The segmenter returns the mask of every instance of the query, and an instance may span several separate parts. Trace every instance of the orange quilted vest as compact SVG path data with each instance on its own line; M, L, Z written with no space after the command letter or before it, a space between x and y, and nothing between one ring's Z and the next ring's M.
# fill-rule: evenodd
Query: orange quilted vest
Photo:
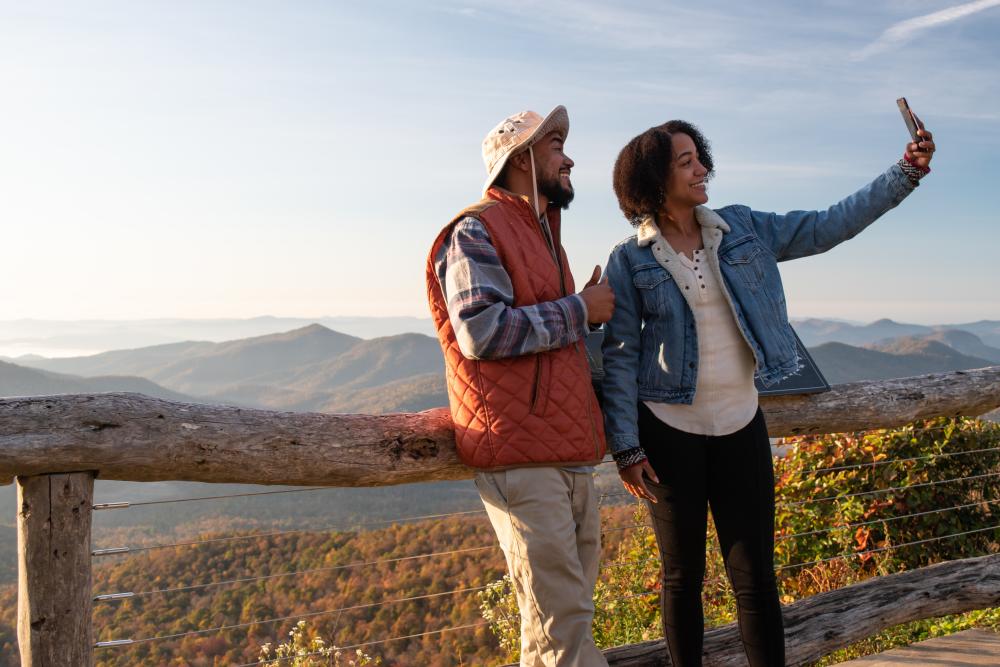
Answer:
M483 223L513 284L515 308L558 299L576 291L560 238L560 211L552 206L546 214L561 262L557 266L529 201L500 189L490 187L485 200L463 211L441 231L433 245L425 268L429 303L445 359L450 408L454 423L458 455L465 464L478 469L498 469L537 465L591 465L603 459L605 448L602 418L591 384L589 368L582 340L557 350L497 360L469 360L460 351L434 267L434 257L456 222L471 215Z

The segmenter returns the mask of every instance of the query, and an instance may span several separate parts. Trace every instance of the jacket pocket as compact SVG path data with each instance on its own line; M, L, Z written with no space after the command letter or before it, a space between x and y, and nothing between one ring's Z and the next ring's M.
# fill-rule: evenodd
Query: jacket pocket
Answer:
M650 314L661 314L665 313L666 295L666 290L669 289L672 277L667 270L657 264L638 266L632 272L632 281L640 297L644 312Z
M550 360L548 354L543 353L535 355L535 363L534 382L531 395L530 414L543 415L547 404L549 377Z
M496 506L506 508L508 505L507 472L502 470L493 472L485 471L476 473L474 480L476 486L482 498L489 501Z
M752 236L745 236L720 252L721 259L729 265L744 285L753 290L759 289L764 281L764 275L761 263L766 258L762 256L764 248L756 242Z

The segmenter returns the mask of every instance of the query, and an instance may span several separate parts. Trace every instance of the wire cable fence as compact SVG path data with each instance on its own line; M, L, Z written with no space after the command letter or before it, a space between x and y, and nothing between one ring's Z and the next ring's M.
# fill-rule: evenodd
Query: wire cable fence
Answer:
M246 622L165 635L146 637L138 639L114 640L107 642L97 642L94 648L106 648L112 646L123 646L170 640L221 632L289 621L316 617L351 611L364 610L394 604L439 598L449 596L485 590L488 586L480 586L455 589L438 593L420 595L388 600L382 602L348 606L334 609L290 615L282 617L255 620Z
M201 496L145 501L134 501L96 503L92 505L92 510L124 509L145 506L159 505L198 501L219 500L260 496L268 496L285 494L311 492L327 490L334 487L307 487L301 488L254 492L249 492L208 496Z
M257 626L374 608L395 604L442 597L485 590L489 586L477 586L450 590L445 592L391 599L382 601L327 610L245 622L158 636L97 642L94 648L111 648L204 635ZM95 600L124 599L124 595L137 596L200 590L213 587L325 572L429 558L486 551L499 551L499 546L494 544L483 546L360 562L267 575L147 591L130 594L114 594L107 596L96 596ZM776 567L777 572L812 566L837 560L851 558L1000 529L998 525L860 551L840 554L830 557ZM633 567L660 561L656 558L620 561L601 565L601 570L605 571L616 568ZM996 504L1000 499L942 509L894 518L905 518L968 507ZM624 530L636 528L650 528L649 524L640 523L616 528L611 530ZM652 593L641 593L620 598L607 599L605 603L624 600ZM383 642L379 641L339 648L345 650ZM707 579L706 583L719 583L722 579ZM381 641L392 641L413 637L408 636ZM862 522L866 525L885 520Z
M495 541L493 544L441 551L354 562L336 565L230 579L134 592L123 592L97 595L92 599L96 602L114 601L154 595L197 591L230 585L247 584L288 577L299 577L311 574L330 572L434 558L439 558L455 555L476 553L493 550L499 552L501 547ZM601 536L631 529L649 527L644 523L633 523L628 525L602 529ZM453 516L461 513L455 513L447 516Z
M196 546L215 543L242 541L307 533L341 532L376 526L403 524L462 516L485 515L485 509L481 508L442 513L400 517L388 519L361 521L320 528L312 528L292 529L235 535L141 546L132 546L96 549L92 552L92 556L100 556L143 552L170 548Z
M500 548L495 544L355 562L331 566L260 575L134 592L120 592L96 595L93 599L98 602L113 601L153 595L198 591L218 587L241 584L247 584L288 577L296 577L325 572L332 572L363 567L373 567L386 564L495 550ZM924 516L974 507L994 505L998 499L902 515L883 517L861 522L784 535L777 535L775 539L779 541L910 518ZM601 536L641 528L651 529L650 522L645 522L602 528ZM856 494L848 494L821 499L827 500L851 497L924 486L937 483L932 482ZM419 516L411 519L449 517L481 513L485 510ZM943 481L949 482L995 476L1000 473L987 474ZM234 538L222 538L218 540L204 540L181 545L200 544L229 540ZM718 550L718 545L712 544L708 550ZM276 534L288 534L287 530Z
M94 601L108 601L180 593L189 593L227 586L232 586L391 564L500 550L496 542L485 545L357 561L334 565L130 592L96 595ZM368 611L388 606L481 593L490 585L457 587L447 591L390 598L378 601L161 635L97 642L94 648L105 649L173 640L326 616L340 615ZM259 539L306 533L319 533L485 514L485 509L480 508L360 522L317 529L293 529L201 539L145 546L94 550L94 556ZM778 542L801 538L976 508L991 508L1000 502L999 497L876 518L774 536ZM1000 477L1000 472L986 472L875 489L776 503L776 508L795 508L811 504L829 503L884 494L897 494L903 497L912 490L971 481L986 481ZM788 572L817 565L1000 530L998 524L872 548L868 548L775 567L776 573ZM797 475L821 475L895 464L909 464L953 457L1000 452L1000 447L983 447L976 449L912 456L796 471ZM339 646L338 650L344 651L483 627L489 622L482 621ZM125 507L320 491L326 486L297 489L126 503ZM658 557L607 562L601 565L601 572L646 566L660 561ZM602 527L601 537L636 529L652 530L648 521ZM603 507L612 499L629 496L629 502L614 506L644 507L625 491L600 493L598 504ZM602 599L604 604L657 595L655 590ZM275 657L240 665L244 667L281 663L291 657ZM726 583L722 577L706 578L706 583ZM613 465L614 461L606 460L599 465ZM319 651L295 657L323 654Z
M861 557L870 554L886 552L906 547L930 543L958 537L992 531L1000 530L1000 524L993 526L965 531L947 535L906 542L901 544L875 548L866 549L862 551L847 553L821 559L782 566L775 568L778 572L820 564L848 558Z
M981 454L993 452L1000 452L1000 447L992 447L973 450L965 450L954 452L944 452L914 457L881 460L848 465L819 468L800 471L794 474L803 475L814 475L873 467L893 464L940 459L973 454Z
M984 506L989 506L1000 502L1000 498L991 500L943 508L912 513L911 514L882 517L865 521L832 526L811 531L807 531L785 535L781 534L775 536L778 541L810 536L842 530L852 529L899 520L922 517L945 512Z
M371 526L434 519L441 519L462 515L484 514L485 510L480 508L438 514L356 522L318 529L290 529L167 543L161 544L115 547L96 549L91 554L95 556L122 555L131 553L228 541L248 540L309 532L327 532L348 530ZM103 503L94 504L94 509L120 509L152 505L187 502L322 491L331 487L305 487L307 488L179 498L150 501ZM881 460L842 466L827 467L809 470L797 471L796 475L819 474L941 458L995 452L1000 452L1000 447L950 452L944 452L921 456ZM623 491L602 494L600 500L602 504L609 499L630 495ZM834 497L796 501L790 504L802 504L852 496L848 494ZM922 433L947 431L946 426L921 429ZM607 458L597 465L613 465L615 460ZM941 484L957 480L941 480L932 484ZM874 494L878 491L870 491L853 495Z
M806 563L798 563L777 568L779 571L788 569L808 566L840 559L853 557L928 543L971 534L1000 529L1000 525L968 531L874 549L861 553L843 554ZM340 651L349 651L399 641L482 627L489 624L485 621L450 627L423 632L334 647ZM235 629L263 623L274 623L377 606L376 604L369 604L298 615L258 622L243 623L216 629L215 631ZM260 665L276 664L296 658L313 657L324 655L325 650L298 654L294 656L276 657L249 663L243 663L238 667L254 667ZM476 592L487 589L486 585L431 595L409 597L377 604L387 604L411 601L454 594ZM633 599L659 596L657 591L647 591L604 599L604 604L622 602ZM169 639L212 632L214 630L203 630L184 634L136 640L131 643ZM615 564L619 566L643 564L655 559Z
M136 553L172 548L196 546L207 544L242 541L309 533L340 532L372 527L411 523L430 520L445 519L462 516L486 515L486 511L481 505L476 508L472 508L443 513L429 514L352 522L319 528L301 528L241 534L226 536L147 545L128 546L94 549L91 554L95 557ZM309 491L322 490L330 487L318 487L308 489L208 497L176 499L168 502L184 502L192 500L199 500L238 497L242 495L267 495L271 493L288 493L296 491ZM598 506L604 507L606 499L628 494L614 493L604 493L599 496ZM104 503L100 505L138 506L145 503ZM155 504L162 501L152 501L144 504Z
M888 493L894 493L902 491L970 480L1000 477L1000 472L993 472L983 474L966 476L944 480L937 480L875 490L843 494L797 501L788 501L776 504L777 508L794 507L809 504L863 497Z

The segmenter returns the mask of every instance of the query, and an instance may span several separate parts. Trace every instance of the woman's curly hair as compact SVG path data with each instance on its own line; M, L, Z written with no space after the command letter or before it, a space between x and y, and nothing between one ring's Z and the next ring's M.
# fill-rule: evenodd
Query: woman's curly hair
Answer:
M665 185L669 179L673 157L672 138L674 133L683 133L691 137L695 144L700 162L708 170L707 179L714 175L714 167L709 142L695 126L683 120L671 120L661 125L653 127L632 139L620 152L613 168L613 186L620 207L625 216L633 226L638 226L646 216L655 216L661 207L665 196Z

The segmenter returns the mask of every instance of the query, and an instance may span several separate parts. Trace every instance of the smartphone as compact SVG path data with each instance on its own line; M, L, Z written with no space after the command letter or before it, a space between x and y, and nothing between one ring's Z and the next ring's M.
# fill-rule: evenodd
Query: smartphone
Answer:
M908 130L913 141L918 143L923 140L916 131L921 128L922 124L910 108L905 97L897 98L897 104L901 113Z

